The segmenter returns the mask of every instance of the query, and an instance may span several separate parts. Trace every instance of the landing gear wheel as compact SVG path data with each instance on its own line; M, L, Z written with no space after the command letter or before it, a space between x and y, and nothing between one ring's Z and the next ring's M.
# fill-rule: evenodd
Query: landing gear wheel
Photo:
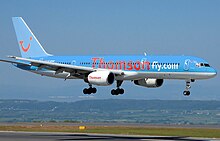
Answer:
M190 91L185 91L182 93L186 96L189 96L190 95Z
M83 88L83 93L85 94L89 94L89 89L85 88L84 90Z
M111 94L114 95L124 94L124 89L116 88L118 89L113 89L111 90Z
M97 89L92 87L91 85L90 88L87 88L83 89L83 93L86 94L93 94L91 93L95 94L97 91Z
M124 89L120 88L121 84L122 86L123 81L121 80L117 80L117 89L113 89L111 90L111 94L114 95L124 94Z
M97 91L97 89L95 88L90 88L92 93L96 93Z
M117 95L115 90L113 88L111 91L112 96L113 95Z
M118 88L115 90L117 95L121 94L120 93L120 89Z
M124 89L119 89L119 94L124 94Z

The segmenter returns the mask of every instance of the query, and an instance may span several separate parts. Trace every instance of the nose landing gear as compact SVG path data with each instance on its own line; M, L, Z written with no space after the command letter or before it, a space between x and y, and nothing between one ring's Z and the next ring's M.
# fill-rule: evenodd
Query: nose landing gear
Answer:
M189 91L191 87L190 82L194 82L196 80L192 80L190 81L186 81L186 87L184 93L183 91L183 95L188 96L190 96L190 91Z

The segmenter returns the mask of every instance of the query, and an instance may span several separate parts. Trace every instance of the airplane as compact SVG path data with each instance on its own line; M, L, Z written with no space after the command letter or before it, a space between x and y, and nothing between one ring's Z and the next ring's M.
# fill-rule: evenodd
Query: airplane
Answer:
M195 80L199 80L212 78L217 75L217 71L209 65L209 63L203 59L192 56L164 56L142 55L130 56L123 55L113 56L107 55L101 56L97 55L89 56L56 56L47 53L25 22L21 17L12 17L12 19L21 55L21 57L15 56L7 56L11 59L0 59L1 62L12 63L16 67L20 69L44 76L65 79L63 80L72 79L81 79L89 85L89 88L85 88L83 91L84 94L93 94L97 92L97 89L92 85L101 86L108 86L116 82L116 89L111 90L111 95L117 95L124 94L124 89L120 87L124 81L130 81L136 85L149 88L157 88L163 85L164 80L171 79L184 80L186 84L183 94L186 96L190 95L191 82L195 82Z

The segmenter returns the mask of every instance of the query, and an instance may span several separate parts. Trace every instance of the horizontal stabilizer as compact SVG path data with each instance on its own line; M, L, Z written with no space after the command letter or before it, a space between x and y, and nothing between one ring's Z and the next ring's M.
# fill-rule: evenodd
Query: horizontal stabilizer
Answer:
M32 64L28 64L23 62L14 61L8 60L0 59L0 63L1 62L9 63L22 65L29 66Z

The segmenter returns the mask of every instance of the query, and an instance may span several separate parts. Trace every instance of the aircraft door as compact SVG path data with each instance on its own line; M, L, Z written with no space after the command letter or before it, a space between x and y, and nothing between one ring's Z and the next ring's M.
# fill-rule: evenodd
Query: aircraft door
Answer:
M184 69L185 71L189 71L190 67L190 60L188 58L186 61L185 59L184 65Z
M184 70L187 71L192 70L190 71L194 70L197 63L197 62L189 60L188 58L187 60L185 60L184 66Z
M196 66L197 62L195 61L190 61L190 70L194 70Z

